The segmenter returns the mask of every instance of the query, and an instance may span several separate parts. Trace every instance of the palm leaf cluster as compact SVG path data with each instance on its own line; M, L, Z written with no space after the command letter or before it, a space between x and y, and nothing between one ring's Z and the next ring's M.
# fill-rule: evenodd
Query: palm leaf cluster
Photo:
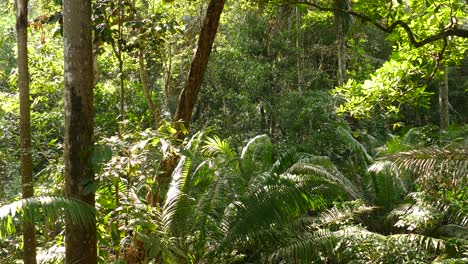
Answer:
M317 157L303 153L288 154L280 155L277 161L273 161L273 147L268 137L264 135L256 137L249 141L243 149L240 156L236 155L227 142L215 137L205 139L201 134L196 134L189 142L172 176L172 181L159 219L161 231L167 237L173 237L172 252L160 255L159 259L181 263L195 262L200 263L212 263L229 259L236 259L249 262L265 261L284 258L288 255L279 249L295 241L307 228L308 214L323 210L336 195L336 190L329 187L346 180L340 175L334 175L332 163L326 157ZM322 177L321 173L329 177Z

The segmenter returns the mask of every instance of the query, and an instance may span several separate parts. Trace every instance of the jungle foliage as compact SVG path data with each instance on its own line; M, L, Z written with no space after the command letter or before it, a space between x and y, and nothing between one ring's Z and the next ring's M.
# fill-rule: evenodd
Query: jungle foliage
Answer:
M421 1L417 0L379 1L350 0L318 1L267 0L226 1L193 111L188 123L175 118L200 41L210 1L110 0L93 0L94 112L94 146L91 164L96 180L79 183L84 190L95 195L95 206L65 195L64 170L64 59L62 1L30 1L28 31L34 197L21 199L18 72L16 62L15 1L0 2L0 158L0 263L21 263L23 252L22 229L25 223L36 223L37 263L65 263L65 224L70 223L85 226L96 222L98 263L467 263L468 257L468 11L465 0ZM449 128L440 127L442 87L447 87Z

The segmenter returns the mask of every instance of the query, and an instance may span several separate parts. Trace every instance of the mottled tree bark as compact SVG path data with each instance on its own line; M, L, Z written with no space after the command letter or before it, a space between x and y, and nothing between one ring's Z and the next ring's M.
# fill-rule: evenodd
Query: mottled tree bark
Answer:
M177 131L176 138L181 140L185 137L181 125L183 125L188 131L194 107L197 100L207 66L212 47L215 39L220 19L224 6L225 0L210 0L202 26L195 55L194 55L188 75L187 80L179 97L176 112L174 117L175 127ZM160 168L161 172L156 178L158 185L158 189L156 193L148 192L147 199L152 205L161 204L166 194L171 178L172 173L176 166L179 158L171 155L161 161Z
M440 128L443 130L447 130L449 125L449 103L448 92L449 88L448 81L448 66L445 66L444 73L440 82L439 90L439 94L440 116Z
M208 63L208 61L217 31L221 14L224 7L225 0L210 0L202 26L198 42L197 49L192 61L186 83L179 97L178 103L174 119L175 122L180 121L188 130L195 103L196 103L203 79ZM184 136L178 123L175 128L179 131L177 135L180 140Z
M95 200L94 191L91 187L94 180L94 173L91 164L93 145L94 112L93 107L93 64L91 10L91 0L63 0L65 80L65 139L64 144L65 188L66 196L76 198L94 206ZM73 223L67 219L65 232L66 264L92 264L97 263L96 230L95 224L84 226Z
M29 78L27 43L28 38L27 34L28 18L28 0L16 0L16 22L17 38L18 56L17 60L18 72L18 83L20 106L20 131L21 153L21 165L22 195L23 198L28 198L34 195L33 183L32 166L31 139L30 109ZM23 260L25 264L36 264L35 226L32 222L24 224L23 229L24 249Z

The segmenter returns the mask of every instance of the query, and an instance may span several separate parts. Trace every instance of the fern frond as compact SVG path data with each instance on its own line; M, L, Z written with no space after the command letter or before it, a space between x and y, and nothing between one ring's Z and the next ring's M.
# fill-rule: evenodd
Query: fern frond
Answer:
M344 128L340 126L336 128L336 133L341 140L349 147L351 151L362 156L364 161L367 162L371 163L374 161L373 159L368 153L365 147L357 140L353 137L349 131Z
M96 213L94 208L88 204L76 199L59 196L38 196L19 200L9 204L0 207L0 238L3 233L9 234L15 232L15 221L12 219L18 219L21 221L28 223L34 222L41 218L50 219L54 218L62 212L69 222L80 225L86 228L86 226L93 225L95 221L95 217Z
M331 255L338 240L331 232L325 230L321 230L313 233L311 235L305 236L303 235L298 237L291 242L286 246L281 247L274 252L271 258L272 262L280 260L285 260L289 263L314 263L321 262L320 259L321 255Z
M207 137L207 140L205 141L205 145L202 147L203 151L207 153L212 155L217 154L221 154L225 155L228 159L231 159L235 157L234 151L231 148L228 142L220 139L219 137L215 136L211 137Z
M188 173L191 163L191 159L185 156L182 156L179 161L178 165L174 170L172 174L172 178L170 184L162 210L161 216L162 216L161 222L163 227L167 230L172 229L177 226L177 222L176 215L179 208L181 208L180 204L185 197L185 195L182 190L184 189Z
M269 137L266 135L260 135L251 139L246 145L243 149L241 155L241 160L243 164L244 169L249 169L245 173L249 171L256 170L263 170L272 166L273 162L273 156L272 151L273 147Z
M362 190L358 187L351 181L347 177L342 174L332 165L326 164L329 168L324 167L319 165L302 163L295 163L287 172L291 174L304 175L314 175L322 178L327 181L331 184L339 187L346 191L352 198L357 199L363 199L363 195ZM327 159L320 159L321 162L327 161Z
M288 185L273 185L267 186L248 196L239 201L232 203L231 209L231 214L226 216L222 224L223 229L227 235L222 244L230 244L234 241L244 239L249 236L255 236L255 231L268 228L275 224L284 223L289 219L298 216L309 209L319 207L323 208L325 204L321 196L314 194L315 190L307 186L307 184L301 183L290 186Z
M397 165L406 170L411 171L419 175L418 180L423 186L429 187L435 183L443 184L445 188L448 188L456 190L460 187L466 186L468 178L468 149L461 148L455 149L429 148L398 153L386 157L385 160L389 160L394 161Z
M437 231L438 234L442 236L459 238L465 240L467 244L468 242L468 228L463 226L453 224L449 224L447 225L441 226Z
M400 234L390 235L386 237L389 242L397 242L401 244L405 244L409 246L418 248L423 249L427 251L431 251L438 252L445 249L446 242L442 239L431 237L426 236L419 234L412 233L410 234Z
M400 170L394 162L386 160L378 160L368 168L369 175L372 179L369 183L372 190L373 197L372 198L374 203L387 209L391 209L394 205L394 202L399 200L410 191L410 187L413 185L413 181L405 179L407 176L400 173Z
M320 214L319 220L317 224L321 226L336 226L345 225L353 222L355 216L369 212L375 210L375 207L366 206L363 201L356 200L351 202L348 202L339 207L336 206L326 210Z

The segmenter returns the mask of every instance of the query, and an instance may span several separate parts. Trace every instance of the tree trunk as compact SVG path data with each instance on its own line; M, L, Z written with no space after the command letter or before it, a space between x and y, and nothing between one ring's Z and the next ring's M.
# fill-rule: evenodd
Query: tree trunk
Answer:
M154 120L156 129L159 127L161 119L160 114L159 108L155 106L155 105L152 99L152 95L150 89L149 90L148 80L145 63L144 56L144 48L139 49L139 65L140 77L142 86L146 100L152 116Z
M202 83L205 71L207 67L208 61L217 31L221 14L224 6L225 0L210 0L202 26L199 38L196 52L192 61L186 83L179 97L178 103L174 119L175 122L180 121L187 130L189 129L190 122L192 114ZM180 124L176 124L177 137L182 140L184 136L181 129Z
M65 108L64 172L66 196L78 199L93 206L95 205L94 184L94 173L91 164L93 145L94 112L93 107L93 59L92 44L91 1L87 0L63 0L63 7L64 48L65 96L64 104ZM97 264L96 225L83 226L66 219L65 237L66 257L66 264Z
M449 103L448 92L449 88L448 81L448 67L449 66L445 65L444 73L439 87L439 94L440 116L440 128L443 130L447 130L449 125Z
M21 153L21 165L22 195L23 198L28 198L34 195L33 183L32 166L31 139L30 108L28 56L27 51L27 42L28 38L27 34L28 18L28 0L16 0L16 22L17 38L18 56L17 60L18 72L18 83L20 106L20 131ZM36 264L36 258L35 231L35 226L33 222L25 223L23 233L24 247L23 260L25 264Z
M301 29L302 23L302 12L299 6L295 6L296 18L296 43L297 53L296 57L297 77L297 89L300 90L302 89L303 81L303 72L304 44L302 28Z
M193 58L186 82L180 95L174 119L175 125L177 131L176 138L182 140L184 137L182 126L188 131L193 111L208 63L208 61L217 31L221 14L224 7L225 0L210 0L202 26L199 38L196 52ZM151 191L147 194L148 202L153 205L161 204L167 192L171 177L173 171L178 162L178 157L172 155L162 160L160 166L160 174L155 178L158 185L158 189L155 193Z
M337 48L337 54L338 66L337 83L339 87L344 84L346 80L346 61L345 30L345 14L338 12L334 12L336 26ZM335 7L342 9L347 9L347 0L335 0Z

